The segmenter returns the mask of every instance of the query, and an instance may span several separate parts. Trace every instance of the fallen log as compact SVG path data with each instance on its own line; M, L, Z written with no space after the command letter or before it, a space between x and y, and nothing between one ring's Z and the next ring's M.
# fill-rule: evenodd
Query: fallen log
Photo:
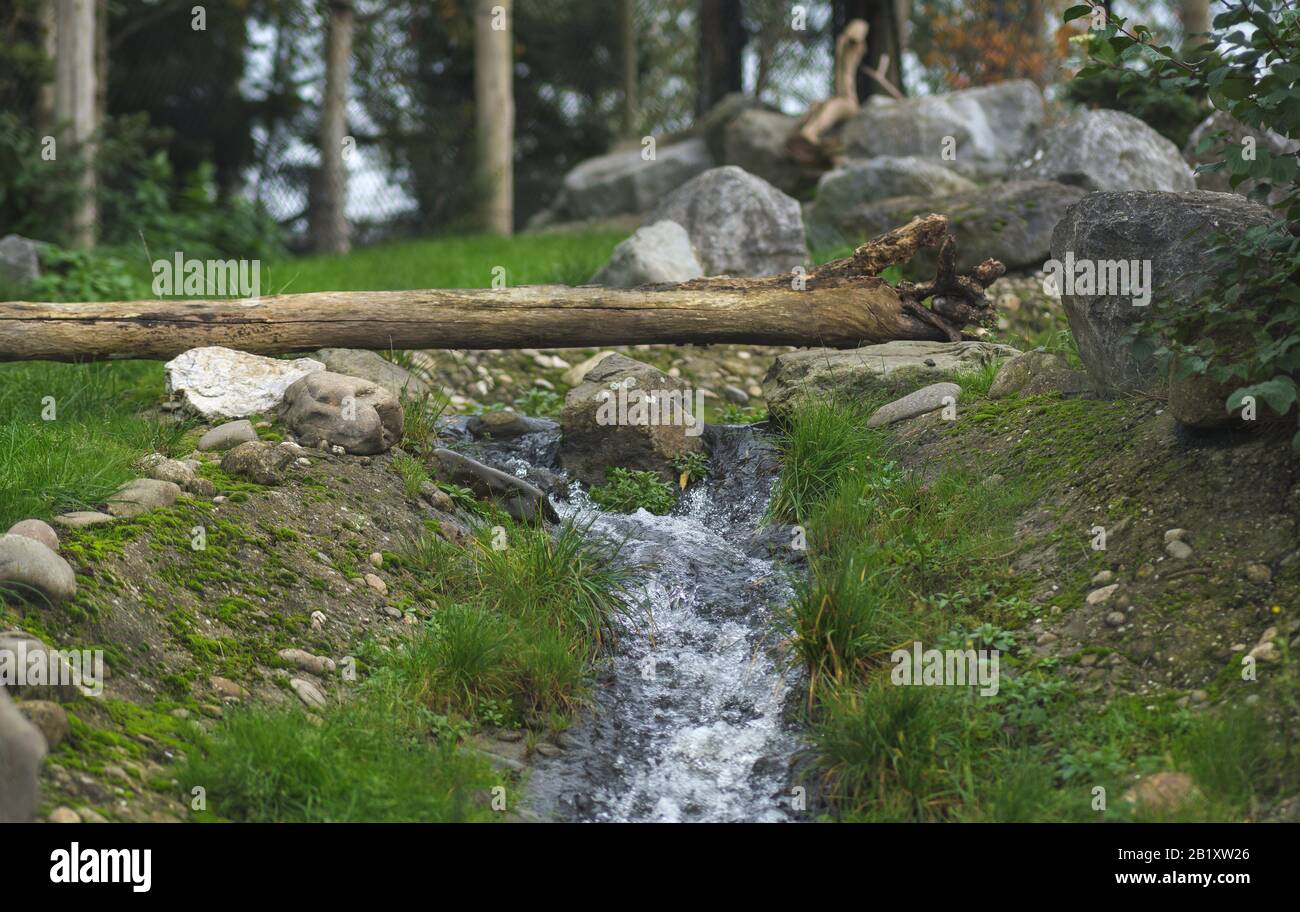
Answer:
M0 361L33 360L79 361L136 358L167 359L193 347L218 345L260 354L281 354L333 347L379 350L596 347L650 343L687 344L742 343L846 348L898 339L958 340L964 326L987 323L992 312L983 290L1005 270L996 260L987 260L966 277L954 273L955 245L944 216L930 214L863 245L851 256L799 274L751 279L720 277L624 290L590 286L526 286L498 289L306 293L247 300L167 300L85 303L0 302ZM906 262L922 247L940 247L938 272L933 282L889 284L877 276L884 268Z

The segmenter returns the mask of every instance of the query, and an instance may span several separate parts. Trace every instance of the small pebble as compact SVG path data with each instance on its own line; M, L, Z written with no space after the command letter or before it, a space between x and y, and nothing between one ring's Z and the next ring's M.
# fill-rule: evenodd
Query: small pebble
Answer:
M1190 546L1180 539L1176 539L1168 542L1165 547L1166 552L1173 558L1177 560L1185 560L1191 557L1193 552Z

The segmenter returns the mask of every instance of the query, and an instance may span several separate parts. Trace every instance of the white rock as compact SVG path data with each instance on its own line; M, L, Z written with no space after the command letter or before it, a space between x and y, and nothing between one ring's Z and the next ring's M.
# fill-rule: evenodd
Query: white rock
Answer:
M1114 583L1092 591L1086 596L1086 603L1090 605L1094 605L1103 603L1108 600L1119 587L1119 583Z
M288 387L303 377L324 370L324 364L311 359L284 360L260 356L218 346L210 346L188 350L165 365L166 388L170 395L181 398L185 405L207 418L241 418L270 411L280 404Z
M0 537L0 583L24 596L40 595L54 605L76 596L77 588L75 575L69 564L58 554L37 540L22 535L6 534Z
M294 692L304 704L310 708L323 708L326 704L326 699L319 689L310 681L299 678L292 678L289 683Z

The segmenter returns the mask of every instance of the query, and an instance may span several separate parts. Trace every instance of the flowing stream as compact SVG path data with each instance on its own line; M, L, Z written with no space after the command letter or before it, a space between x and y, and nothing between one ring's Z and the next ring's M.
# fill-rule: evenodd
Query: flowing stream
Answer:
M798 683L774 654L778 638L772 619L792 596L784 555L792 555L786 528L758 529L779 467L773 450L758 430L745 426L709 427L712 479L693 485L670 515L602 513L577 489L565 501L553 498L561 514L591 524L590 533L625 542L620 558L647 568L613 656L598 676L593 711L579 718L565 737L565 753L536 763L530 776L527 805L546 818L574 821L779 821L792 819L791 762L800 745L788 708L798 700ZM557 471L558 431L481 447L481 459L521 476Z

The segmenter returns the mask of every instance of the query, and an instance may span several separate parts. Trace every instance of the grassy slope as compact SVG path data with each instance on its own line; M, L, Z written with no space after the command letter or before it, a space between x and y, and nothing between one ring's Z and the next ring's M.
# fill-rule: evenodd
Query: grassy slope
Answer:
M514 549L497 553L488 546L475 547L458 563L429 543L414 542L405 560L422 573L437 570L435 599L448 607L443 624L423 630L345 705L324 711L321 724L312 724L298 711L260 710L232 713L211 738L160 710L111 699L93 713L70 707L73 734L56 759L62 766L98 775L108 760L147 755L146 745L165 744L192 754L179 773L186 787L203 786L213 803L201 816L266 820L462 820L489 816L466 796L499 780L481 759L467 759L428 739L430 729L457 736L482 723L564 725L564 715L584 697L587 667L594 656L620 580L606 571L604 561L571 532L557 541L522 527L511 532ZM123 481L136 476L131 464L150 451L179 455L193 446L184 426L140 415L163 396L162 366L151 361L85 365L34 363L0 365L0 525L95 506ZM486 286L501 265L512 283L584 282L607 257L619 236L572 234L501 239L481 237L411 241L374 248L343 257L312 257L268 266L268 292ZM99 540L120 536L127 525L169 522L173 510L103 530L87 530L72 536L80 553L100 555ZM40 614L0 605L9 620L41 633Z
M90 507L131 476L130 462L155 449L169 454L178 431L139 416L142 407L158 402L164 393L161 366L154 361L75 365L36 362L0 365L0 524L5 528L23 517L48 518L55 513ZM309 257L266 266L268 291L375 290L432 287L479 287L491 284L493 267L504 266L510 283L584 282L608 257L619 236L603 233L532 235L511 239L484 237L429 239L396 243L359 251L344 257ZM53 399L55 420L43 420L49 401ZM142 272L141 280L147 287L147 272Z
M906 445L893 443L888 432L865 430L862 420L877 403L808 403L794 414L785 433L785 464L773 512L809 527L810 577L788 614L793 655L809 670L814 714L814 770L833 816L853 820L1115 820L1142 816L1119 800L1136 775L1174 768L1194 776L1199 793L1174 817L1209 820L1250 819L1297 788L1295 757L1274 716L1233 699L1211 712L1179 706L1176 692L1153 696L1121 692L1104 701L1066 676L1058 658L1036 656L1026 626L1047 609L1030 598L1033 580L1009 569L1015 556L1043 543L1023 536L1016 519L1102 467L1105 459L1134 446L1112 404L1044 399L1038 407L1016 409L1016 403L964 404L965 419L950 431L958 439L992 425L1023 440L1006 460L951 457L925 471L902 468ZM890 653L916 639L927 647L1002 649L1002 685L996 696L980 697L973 688L893 686ZM1061 587L1053 600L1075 611L1095 566L1073 552L1057 570ZM1285 669L1269 691L1273 706L1294 707L1298 696L1293 672ZM1250 691L1233 690L1232 661L1211 694L1241 696ZM1016 484L982 484L994 469L1016 475ZM1105 788L1109 811L1093 808L1095 787ZM968 396L980 378L965 378Z

